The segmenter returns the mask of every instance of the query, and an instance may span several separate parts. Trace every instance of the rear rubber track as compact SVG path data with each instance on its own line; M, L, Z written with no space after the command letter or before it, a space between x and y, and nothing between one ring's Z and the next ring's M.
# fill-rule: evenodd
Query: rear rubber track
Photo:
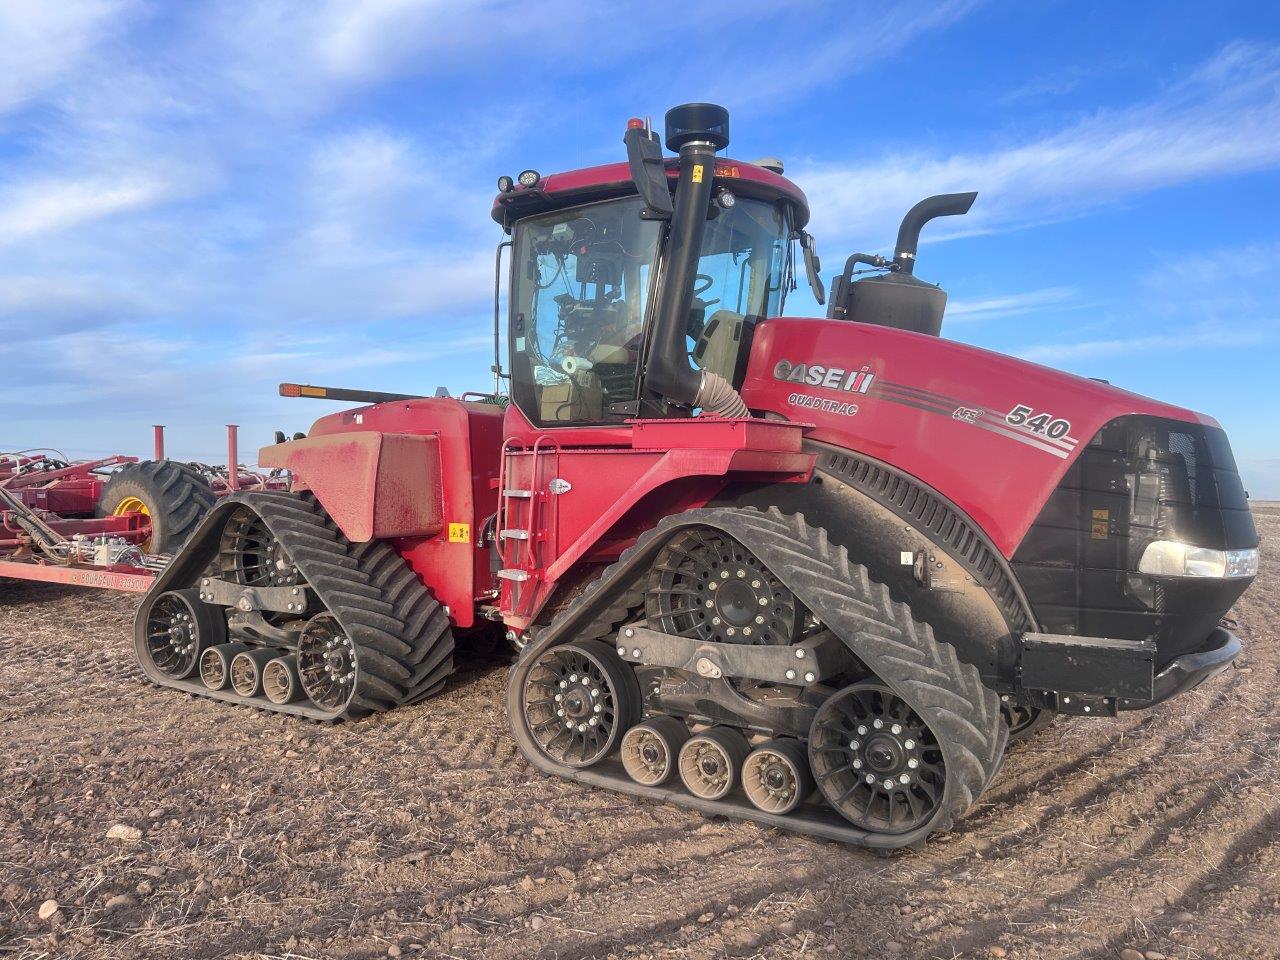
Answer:
M914 619L908 606L893 600L886 585L871 580L865 567L850 561L846 548L830 543L823 529L809 526L802 515L784 515L775 508L706 508L670 516L640 538L611 565L524 650L508 678L507 710L512 732L523 755L544 772L638 796L665 800L706 813L734 817L843 842L884 849L921 845L929 834L950 829L998 773L1008 736L997 694L982 683L978 668L959 659L953 646L935 638L931 627ZM533 662L548 648L579 639L607 637L627 618L628 603L641 595L649 563L665 543L682 529L701 526L721 530L747 547L884 682L916 710L942 743L948 776L940 813L915 832L890 835L859 830L830 808L806 807L790 815L773 815L756 809L743 798L705 802L673 786L645 787L629 779L613 759L581 771L556 764L535 748L522 723L524 678Z
M440 691L453 671L454 641L446 612L395 550L386 542L351 543L311 495L280 492L256 492L231 495L219 501L180 553L146 594L135 619L135 649L144 672L154 683L215 699L320 720L351 719L421 701ZM196 584L213 558L226 520L240 507L253 511L285 548L307 584L356 646L358 667L354 693L344 709L330 711L306 702L274 705L263 696L245 697L228 690L211 690L196 680L173 680L156 671L145 655L145 623L152 603L163 592Z

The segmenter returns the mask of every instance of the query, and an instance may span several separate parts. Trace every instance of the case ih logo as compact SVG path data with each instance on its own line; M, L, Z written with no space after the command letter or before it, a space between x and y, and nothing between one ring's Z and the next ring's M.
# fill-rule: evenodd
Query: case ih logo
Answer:
M852 370L841 367L830 367L818 364L795 363L784 359L775 364L773 374L775 379L780 381L862 394L867 394L875 378L875 374L871 372L870 366L865 364L861 368Z

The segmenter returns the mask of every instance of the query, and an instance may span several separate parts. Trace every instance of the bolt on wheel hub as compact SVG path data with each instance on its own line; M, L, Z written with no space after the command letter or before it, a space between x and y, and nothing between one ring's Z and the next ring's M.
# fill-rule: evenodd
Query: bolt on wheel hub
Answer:
M819 709L811 726L809 750L814 776L827 801L853 823L867 830L884 833L906 833L932 821L941 803L947 777L941 748L929 727L905 701L879 682L865 681L851 685L828 699Z
M544 652L529 670L524 687L524 719L527 730L541 751L554 761L576 767L591 765L606 756L639 715L639 690L632 670L610 647L595 640L550 648Z
M783 645L793 642L801 630L800 605L792 593L753 553L728 535L709 529L691 529L675 535L654 560L646 593L646 614L654 628L665 633L712 642Z

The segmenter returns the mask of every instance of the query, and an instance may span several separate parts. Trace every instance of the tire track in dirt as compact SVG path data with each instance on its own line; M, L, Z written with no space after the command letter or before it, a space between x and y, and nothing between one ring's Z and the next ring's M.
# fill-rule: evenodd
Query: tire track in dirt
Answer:
M1239 883L1246 879L1231 869L1249 858L1280 846L1280 808L1273 808L1248 829L1240 834L1203 869L1197 872L1184 886L1185 893L1170 902L1164 911L1165 916L1174 916L1181 913L1202 914L1206 912L1206 903L1211 899L1221 902L1216 891L1206 893L1203 889L1208 879L1224 875L1232 877ZM1114 957L1132 936L1126 931L1112 934L1099 945L1071 954L1072 960L1090 960ZM1275 948L1274 932L1260 935L1257 946ZM1273 913L1270 928L1274 930L1276 918ZM1274 872L1267 879L1274 880Z
M1058 846L1042 842L1030 856L1019 860L1018 867L1028 875L1052 876L1063 873L1074 878L1068 887L1044 898L1033 898L1033 903L1004 918L977 925L963 938L947 945L960 952L990 943L1002 932L1028 922L1040 915L1053 913L1063 907L1068 907L1089 896L1099 894L1104 883L1113 883L1118 873L1129 865L1152 862L1168 843L1170 836L1181 832L1209 813L1238 805L1239 795L1224 788L1222 778L1217 778L1199 793L1189 794L1176 804L1150 815L1154 808L1140 795L1131 798L1126 791L1127 812L1113 829L1107 856L1100 860L1091 850L1077 849L1071 863L1050 863ZM1270 761L1246 749L1249 759L1234 772L1247 773L1265 766ZM1280 733L1280 723L1274 723L1258 739L1263 742ZM941 931L952 924L945 921L920 931L923 936ZM1014 891L1018 904L1027 903L1027 891L1020 889ZM1161 874L1166 883L1177 874Z

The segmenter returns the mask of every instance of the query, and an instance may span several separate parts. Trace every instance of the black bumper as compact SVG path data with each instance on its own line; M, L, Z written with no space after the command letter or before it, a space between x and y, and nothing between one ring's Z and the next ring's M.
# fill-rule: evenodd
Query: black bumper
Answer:
M1189 690L1226 669L1244 648L1240 640L1226 629L1217 626L1198 649L1175 658L1157 672L1155 666L1158 649L1153 641L1118 641L1104 638L1041 634L1025 634L1019 642L1019 668L1021 684L1029 702L1070 715L1114 715L1121 710L1146 709Z
M1118 704L1120 710L1145 709L1188 691L1225 670L1243 650L1243 645L1239 638L1225 628L1219 627L1209 635L1204 646L1198 650L1179 657L1172 661L1154 677L1152 698L1148 700L1121 699Z

